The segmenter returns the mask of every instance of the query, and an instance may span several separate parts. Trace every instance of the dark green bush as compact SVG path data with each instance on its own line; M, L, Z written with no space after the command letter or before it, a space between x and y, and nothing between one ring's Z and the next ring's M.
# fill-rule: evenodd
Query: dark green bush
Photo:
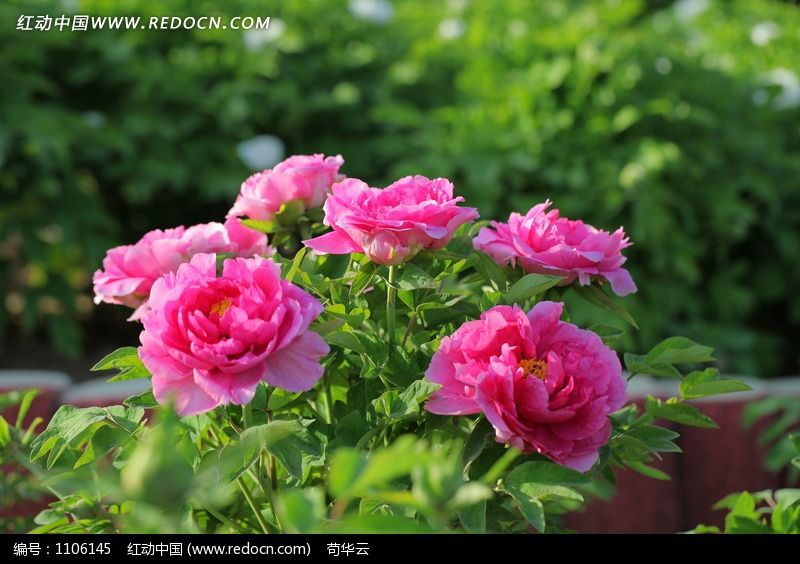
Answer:
M800 83L800 11L789 3L686 0L677 3L633 1L395 2L391 21L382 23L355 18L347 1L279 2L145 2L78 2L76 13L128 15L254 15L280 19L269 36L233 31L152 31L18 32L13 25L19 14L67 12L59 2L7 3L1 7L0 172L0 273L5 299L0 326L48 327L57 347L76 350L80 333L73 321L90 315L88 278L110 244L133 241L148 229L221 218L248 171L235 152L238 143L263 133L279 137L289 153L319 151L344 155L346 173L378 183L409 173L448 176L485 217L499 217L549 197L566 214L611 229L623 223L636 245L628 252L633 276L648 281L632 306L642 323L641 348L676 331L718 345L725 370L762 374L796 370L800 320L798 249L800 245Z

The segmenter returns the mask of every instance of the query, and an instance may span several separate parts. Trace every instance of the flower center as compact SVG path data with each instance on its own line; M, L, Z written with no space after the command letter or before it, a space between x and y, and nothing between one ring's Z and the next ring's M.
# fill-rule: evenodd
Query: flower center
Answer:
M544 381L547 377L547 365L545 361L536 359L523 359L519 361L518 367L523 369L524 373L524 376L533 376Z
M234 301L229 297L227 297L222 300L216 303L211 307L210 312L215 313L221 318L225 313L232 305Z

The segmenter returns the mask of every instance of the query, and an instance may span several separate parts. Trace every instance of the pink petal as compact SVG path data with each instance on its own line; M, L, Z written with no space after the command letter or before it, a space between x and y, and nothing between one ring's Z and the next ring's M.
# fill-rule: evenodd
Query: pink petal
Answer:
M637 292L637 287L628 271L624 268L620 268L615 270L604 273L604 277L608 280L615 294L621 297L633 293Z
M364 251L347 235L339 231L332 231L315 238L302 241L305 246L320 254L348 254L354 252L360 253Z
M304 333L294 341L266 359L265 368L262 379L272 385L289 391L296 392L309 390L323 376L323 368L320 363L320 358L329 352L329 347L322 337L311 331Z

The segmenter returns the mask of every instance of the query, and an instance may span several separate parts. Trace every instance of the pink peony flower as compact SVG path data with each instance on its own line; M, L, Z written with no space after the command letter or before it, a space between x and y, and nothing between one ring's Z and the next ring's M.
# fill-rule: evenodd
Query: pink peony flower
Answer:
M564 304L553 302L540 302L527 315L517 306L497 306L483 313L479 320L464 323L453 335L444 338L426 373L427 380L443 385L427 401L426 410L443 415L459 415L483 412L495 429L497 440L526 452L538 452L561 464L582 471L588 470L598 458L598 449L609 440L611 429L607 414L621 408L625 400L625 386L618 357L596 334L559 320Z
M401 179L384 189L371 188L361 180L349 179L335 185L325 204L325 223L333 228L332 232L303 242L306 246L319 253L344 254L353 252L366 254L371 261L379 264L396 265L412 258L422 249L439 249L447 244L458 227L478 217L477 209L457 206L464 198L453 198L453 184L443 178L431 180L423 176L410 176Z
M208 411L222 404L245 404L251 401L260 381L291 391L309 390L324 373L319 359L329 352L329 347L321 337L307 328L324 309L319 301L298 287L281 278L279 266L269 259L225 259L221 277L216 275L216 258L214 254L198 254L174 273L169 273L158 279L152 287L148 308L142 319L144 329L140 336L140 358L151 373L154 396L161 404L172 398L180 415L191 415Z
M240 256L269 255L273 251L267 244L266 236L244 226L235 218L230 218L225 224L215 223L201 224L186 228L182 226L170 229L149 231L135 244L116 247L109 250L103 262L103 269L95 272L93 278L96 304L102 302L125 305L137 309L130 319L138 319L143 313L142 307L146 302L153 284L163 274L174 271L193 256L199 253L232 253Z
M252 175L242 184L240 193L227 217L244 216L253 219L267 221L272 220L283 204L297 200L302 201L306 209L321 207L330 191L332 184L344 178L338 171L344 162L341 156L325 157L321 154L292 156L274 167Z
M613 233L597 229L580 221L559 217L559 210L544 211L552 204L549 200L533 207L524 217L515 212L510 215L508 223L492 222L491 227L482 228L474 240L474 248L489 254L500 266L520 264L528 273L555 274L567 277L563 284L569 284L577 278L581 285L590 284L592 276L607 280L616 294L622 296L635 292L637 288L628 271L622 267L626 259L620 252L631 244L621 227Z

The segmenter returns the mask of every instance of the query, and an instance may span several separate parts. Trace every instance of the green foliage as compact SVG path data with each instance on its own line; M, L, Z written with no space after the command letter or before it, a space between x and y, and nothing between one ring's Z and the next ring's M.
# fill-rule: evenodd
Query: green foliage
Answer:
M767 447L767 452L764 458L764 466L772 472L777 472L788 466L789 479L793 482L797 482L800 477L800 403L795 396L785 397L778 395L772 395L761 400L749 403L744 410L742 418L742 425L745 429L753 427L759 421L765 421L764 429L759 436L759 444L763 447Z
M790 3L714 0L692 17L681 16L670 2L557 0L459 4L414 0L395 3L393 19L384 25L355 18L344 0L305 2L170 2L170 15L266 13L282 21L268 34L222 30L17 33L12 25L20 14L64 12L57 0L30 5L17 0L0 6L3 90L0 94L0 278L5 301L0 307L0 327L12 323L28 332L44 326L59 349L76 351L81 339L74 321L89 316L88 278L112 243L130 243L149 229L221 218L248 172L232 147L265 132L283 140L287 153L322 152L347 155L344 172L379 184L413 172L453 178L459 192L487 218L498 218L549 198L568 215L610 230L623 223L635 244L627 253L635 279L651 280L629 304L644 330L630 338L639 349L677 331L715 345L726 372L772 374L791 368L800 327L798 241L798 106L778 78L798 69L795 31L800 15ZM162 14L165 7L153 0L130 0L120 3L80 0L75 13L128 16ZM772 23L778 32L764 43L752 40L754 25ZM443 21L459 21L464 34L451 36L439 31ZM598 315L590 310L582 314L591 325Z
M768 490L754 493L744 492L729 495L717 503L713 508L727 510L724 528L721 532L718 527L700 525L692 532L699 533L753 534L800 534L800 489L784 489L774 491Z
M423 404L439 386L422 378L441 339L466 320L477 318L484 308L502 301L528 306L543 298L559 299L567 290L557 285L561 278L522 274L520 270L490 267L483 255L464 246L461 232L446 249L420 255L397 269L396 324L388 323L386 301L390 285L387 267L367 264L362 257L316 256L302 251L290 258L275 256L285 276L318 295L326 308L314 326L332 347L324 360L325 376L315 388L302 394L260 385L250 405L223 406L202 415L178 418L168 406L157 406L151 390L127 399L122 406L77 408L63 405L41 434L25 433L0 418L0 452L13 452L58 499L37 518L36 532L359 532L444 531L489 532L558 531L559 515L579 508L587 495L614 488L616 468L629 468L655 479L669 478L650 464L664 452L679 452L676 433L657 424L660 418L704 427L715 424L685 399L747 388L734 380L721 380L713 369L682 371L713 360L711 349L682 338L669 338L643 355L628 355L631 376L657 368L680 380L681 398L648 399L642 411L633 404L611 415L612 434L593 469L583 475L535 454L525 454L496 442L494 428L482 417L440 417L426 411ZM134 347L123 347L97 362L95 370L118 370L117 380L146 372ZM33 395L20 392L4 401L29 406ZM621 330L600 331L605 338L622 338ZM398 340L389 344L389 327L395 325Z

